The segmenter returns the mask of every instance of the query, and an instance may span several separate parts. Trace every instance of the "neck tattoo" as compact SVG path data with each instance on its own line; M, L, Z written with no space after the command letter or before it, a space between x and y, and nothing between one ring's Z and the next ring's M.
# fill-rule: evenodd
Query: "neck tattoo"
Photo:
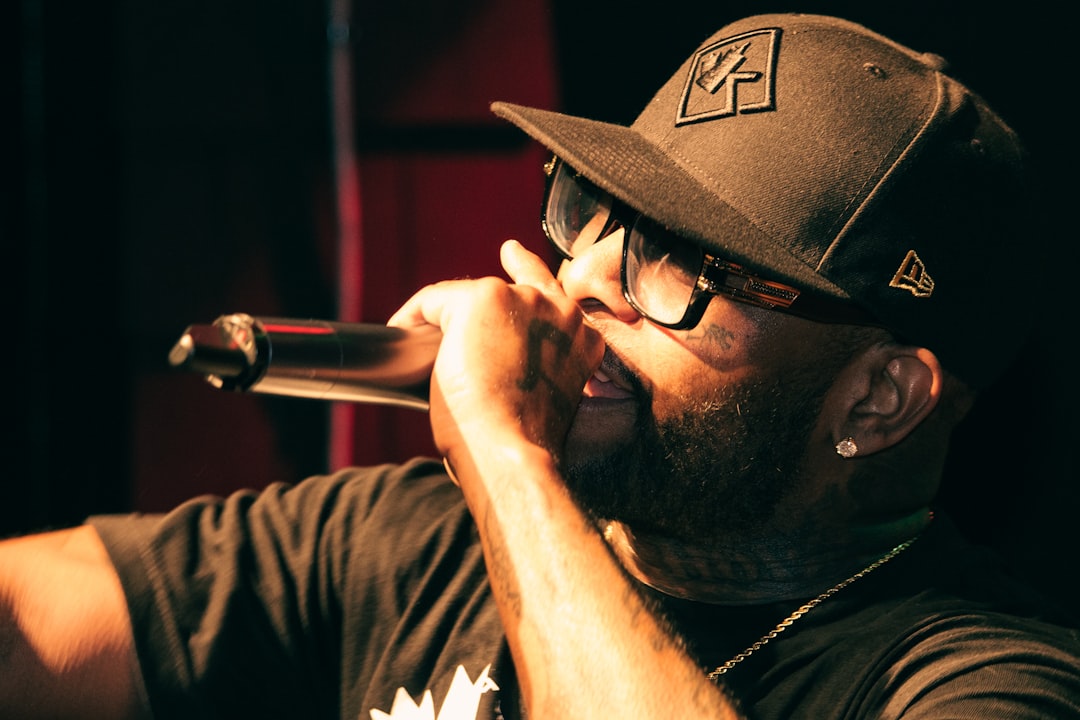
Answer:
M920 537L916 535L895 547L887 553L853 575L830 588L797 609L759 639L734 657L707 674L708 679L715 682L728 671L774 639L811 610L844 588L890 561L913 544Z

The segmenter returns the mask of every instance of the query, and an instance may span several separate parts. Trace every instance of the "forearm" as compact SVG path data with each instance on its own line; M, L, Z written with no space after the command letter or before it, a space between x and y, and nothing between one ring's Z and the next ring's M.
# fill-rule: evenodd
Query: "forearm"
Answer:
M531 717L706 718L735 718L739 715L723 693L705 677L658 618L649 609L609 551L596 528L572 501L548 454L537 448L491 449L494 444L485 444L480 456L450 458L480 529L494 592L508 636Z
M85 527L0 542L0 717L37 718L138 718L137 682L129 621L120 585L93 528Z

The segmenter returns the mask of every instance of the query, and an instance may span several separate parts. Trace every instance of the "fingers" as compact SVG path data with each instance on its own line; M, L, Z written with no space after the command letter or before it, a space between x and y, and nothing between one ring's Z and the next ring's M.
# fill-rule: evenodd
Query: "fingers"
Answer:
M415 294L386 321L389 326L408 327L430 324L444 327L445 314L449 302L448 298L457 293L463 293L473 280L454 280L435 283L422 289ZM500 257L504 269L513 282L519 285L533 288L550 297L561 299L565 296L559 283L542 258L528 250L516 240L508 240L501 246Z
M387 321L387 326L398 327L415 327L427 324L445 328L447 309L455 304L455 299L467 291L468 286L477 281L465 280L438 282L424 287L407 300Z
M537 255L529 251L516 240L508 240L501 245L500 258L504 269L512 280L518 284L531 286L548 294L562 294L561 286L549 269L546 263Z
M443 281L423 288L410 298L388 319L388 325L402 327L435 325L444 333L432 375L430 418L437 447L446 457L482 437L488 441L498 433L506 442L523 442L532 447L548 448L557 455L580 400L582 388L601 361L604 350L603 338L587 324L578 306L565 293L543 260L514 241L507 241L500 252L503 266L511 281L496 277Z
M429 286L422 289L406 301L388 320L386 324L392 327L414 327L426 324L439 324L430 320L425 312L426 305L422 296L430 293Z

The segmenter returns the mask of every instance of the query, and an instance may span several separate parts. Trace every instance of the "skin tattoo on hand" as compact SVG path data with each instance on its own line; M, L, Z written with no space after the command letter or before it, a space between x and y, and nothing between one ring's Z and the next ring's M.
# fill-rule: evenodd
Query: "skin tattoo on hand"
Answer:
M543 382L551 391L552 399L559 414L572 412L577 400L576 396L572 398L562 391L557 382L549 373L563 364L569 353L572 342L569 336L548 322L534 319L529 324L524 376L516 383L518 388L527 392L532 392ZM554 353L553 362L544 363L544 346L550 346Z

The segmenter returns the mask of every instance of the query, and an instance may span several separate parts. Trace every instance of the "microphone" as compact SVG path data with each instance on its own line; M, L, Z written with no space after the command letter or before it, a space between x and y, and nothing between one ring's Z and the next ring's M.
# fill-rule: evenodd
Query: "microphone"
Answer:
M337 322L309 319L257 317L239 313L221 316L211 324L190 325L168 354L170 366L203 374L210 385L223 390L397 406L428 410L431 370L443 334L436 327L398 328L375 324Z

